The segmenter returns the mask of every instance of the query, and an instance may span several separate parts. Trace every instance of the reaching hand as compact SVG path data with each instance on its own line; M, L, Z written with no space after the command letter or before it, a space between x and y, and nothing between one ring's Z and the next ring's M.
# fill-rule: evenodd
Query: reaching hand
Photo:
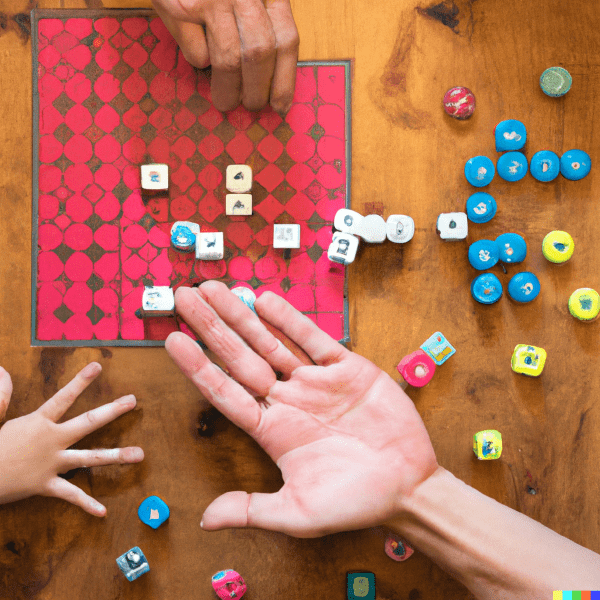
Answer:
M57 423L76 399L101 372L101 366L97 363L90 363L81 371L68 384L32 413L6 422L0 429L0 504L26 498L33 495L52 496L67 500L95 516L105 516L106 508L81 490L58 475L75 468L139 462L144 458L142 448L132 447L113 449L83 450L66 449L81 439L135 407L136 401L133 396L126 396L87 412L64 423ZM12 393L12 382L9 374L0 366L0 422L4 418Z
M287 112L291 105L294 93L299 40L289 0L245 0L152 0L155 9L179 45L184 57L194 66L202 68L212 64L211 94L213 103L218 110L225 111L235 108L241 101L248 110L259 110L270 103L274 110L281 114Z
M259 318L221 283L209 281L196 288L179 288L176 293L177 311L224 363L231 377L209 361L196 342L183 333L172 333L167 340L166 348L173 360L217 409L256 440L281 469L285 485L275 494L229 492L214 500L204 513L203 528L207 530L248 526L279 531L298 537L315 537L335 532L379 525L398 515L400 497L409 494L438 468L434 452L423 423L412 401L390 377L368 360L347 350L279 296L265 291L254 304L258 315L298 345L316 363L308 366L267 330ZM281 380L277 379L275 371L283 374Z

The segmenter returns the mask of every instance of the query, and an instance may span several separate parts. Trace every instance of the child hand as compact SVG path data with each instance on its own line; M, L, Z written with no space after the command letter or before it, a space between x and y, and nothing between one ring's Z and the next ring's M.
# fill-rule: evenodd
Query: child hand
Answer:
M129 395L94 409L63 423L58 422L75 400L101 372L101 364L91 362L82 370L63 388L33 412L6 422L0 429L0 505L34 495L53 496L67 500L95 516L105 516L106 508L81 490L57 475L76 468L106 465L118 463L124 464L138 462L144 458L142 448L136 447L111 449L77 450L68 448L84 437L135 407L135 396ZM0 422L4 418L12 393L12 381L7 371L0 367Z

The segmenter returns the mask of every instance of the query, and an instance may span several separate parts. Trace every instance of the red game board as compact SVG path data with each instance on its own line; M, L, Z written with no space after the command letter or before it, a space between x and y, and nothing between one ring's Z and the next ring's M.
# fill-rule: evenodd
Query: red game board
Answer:
M150 11L135 10L71 11L34 11L33 21L34 109L34 209L32 261L32 345L162 345L167 334L181 326L176 319L137 319L144 285L189 285L210 279L249 286L258 294L267 289L283 296L336 339L348 340L345 268L326 259L335 211L349 204L350 125L350 66L347 61L299 63L294 105L284 120L269 108L254 114L241 107L224 115L211 105L209 75L188 65L161 21ZM196 221L204 231L224 231L225 260L197 262L193 254L181 254L170 247L170 227L177 220ZM227 164L249 164L254 172L252 217L225 216L225 171ZM140 165L153 162L169 164L171 189L163 196L143 199L140 189ZM272 248L273 223L301 223L301 249L284 251Z

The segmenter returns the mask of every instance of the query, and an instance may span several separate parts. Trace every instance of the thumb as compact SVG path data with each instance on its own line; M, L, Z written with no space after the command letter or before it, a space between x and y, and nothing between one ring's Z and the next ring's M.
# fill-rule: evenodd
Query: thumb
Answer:
M0 421L4 420L7 409L9 405L13 389L12 381L10 375L4 368L0 367Z

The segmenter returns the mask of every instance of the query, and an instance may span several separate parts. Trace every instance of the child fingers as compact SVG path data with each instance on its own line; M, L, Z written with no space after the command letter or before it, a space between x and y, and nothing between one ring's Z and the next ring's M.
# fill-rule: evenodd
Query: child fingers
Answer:
M41 495L59 498L63 499L81 508L85 511L94 516L102 517L106 515L106 508L82 490L64 479L59 477L54 477L48 484L45 490Z
M12 382L11 378L9 374L4 368L0 367L0 422L4 419L7 409L9 405L13 389Z
M62 452L62 457L64 461L63 471L66 472L72 469L117 464L125 464L136 463L142 461L144 457L144 453L142 449L138 447L124 447L126 448L103 449L77 450L69 449Z

